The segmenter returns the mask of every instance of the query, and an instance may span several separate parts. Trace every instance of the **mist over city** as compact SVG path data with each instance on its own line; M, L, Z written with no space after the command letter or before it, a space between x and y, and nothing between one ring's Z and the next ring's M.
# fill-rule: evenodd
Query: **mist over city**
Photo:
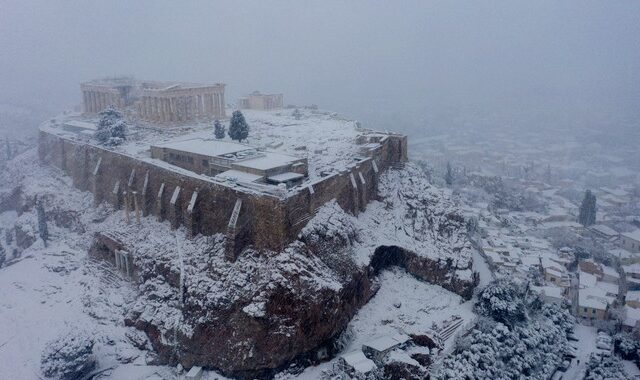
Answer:
M0 379L640 379L640 3L635 1L188 1L0 1Z

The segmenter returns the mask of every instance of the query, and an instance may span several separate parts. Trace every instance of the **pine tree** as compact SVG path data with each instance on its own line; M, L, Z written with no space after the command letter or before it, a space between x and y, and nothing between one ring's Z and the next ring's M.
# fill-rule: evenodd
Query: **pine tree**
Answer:
M449 162L447 162L447 164L445 176L445 181L448 186L450 186L453 184L453 180L454 178L452 168Z
M67 331L64 331L55 339L46 344L41 354L41 369L44 375L49 378L64 379L77 379L86 378L86 375L94 369L96 365L96 360L93 352L95 343L94 338L89 332L71 328Z
M126 140L126 134L128 127L126 123L123 119L122 114L112 107L108 107L108 108L99 113L100 119L97 125L97 129L94 136L101 144L112 146L118 145Z
M216 119L214 123L214 135L216 139L223 139L226 133L226 128L223 126L222 125L219 120Z
M578 222L586 227L595 224L596 220L596 196L589 190L587 190L584 197L579 210Z
M6 260L6 252L2 244L0 244L0 269Z
M42 200L37 200L36 205L38 221L38 227L39 235L42 239L46 247L46 245L48 238L48 229L46 220L46 216Z
M552 180L552 174L550 165L547 165L546 171L545 174L545 178L547 183L550 184Z
M237 140L240 142L248 137L249 131L249 127L243 115L240 111L234 111L231 119L228 134L232 140Z
M7 160L11 160L12 158L12 152L10 143L8 137L5 139L6 147L6 154Z

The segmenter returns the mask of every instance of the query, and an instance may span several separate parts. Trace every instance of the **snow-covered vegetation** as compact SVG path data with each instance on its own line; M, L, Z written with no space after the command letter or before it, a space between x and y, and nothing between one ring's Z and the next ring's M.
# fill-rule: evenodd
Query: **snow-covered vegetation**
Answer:
M62 332L58 338L48 343L42 353L41 362L41 368L44 375L50 378L60 380L73 380L80 379L94 368L96 364L93 354L94 341L89 332L72 329L71 330Z
M592 355L588 363L585 380L626 380L630 377L628 377L620 360L614 357L606 357L602 358Z
M507 280L498 280L488 285L480 294L475 309L484 316L470 334L459 339L455 352L443 361L442 366L437 372L436 379L548 379L564 359L564 355L567 349L567 334L573 329L574 319L567 310L554 305L543 304L535 295L529 295L526 287Z
M108 146L116 146L121 144L125 141L128 128L126 121L123 119L123 115L113 107L110 107L99 113L99 120L96 127L97 127L94 137L98 140L99 143Z

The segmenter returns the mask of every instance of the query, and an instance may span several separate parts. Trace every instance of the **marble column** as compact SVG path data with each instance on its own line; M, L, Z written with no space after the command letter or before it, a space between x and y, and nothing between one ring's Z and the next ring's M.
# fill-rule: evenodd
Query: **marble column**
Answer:
M189 98L189 103L191 115L191 119L197 119L198 117L197 108L197 104L196 100L197 96L195 95L190 95Z
M203 99L204 95L200 93L198 101L199 113L201 117L206 115L204 107L204 104Z
M212 112L213 116L216 116L218 113L218 102L217 95L216 93L212 93L212 103L213 101Z
M215 115L216 113L216 99L215 94L209 94L209 102L211 109L211 115Z
M93 113L97 113L98 111L98 97L96 92L94 91L91 92L92 102L92 111Z
M147 118L148 114L148 106L147 97L142 97L141 100L140 105L141 103L141 115L143 118Z
M160 121L162 122L166 122L167 116L165 100L164 98L161 98L159 99L160 103Z
M221 106L220 113L219 117L225 117L225 102L224 91L220 91Z
M83 109L84 113L90 112L88 110L87 96L87 92L85 91L83 91Z
M186 97L182 96L180 98L180 110L181 120L179 121L186 121L187 119L187 104Z

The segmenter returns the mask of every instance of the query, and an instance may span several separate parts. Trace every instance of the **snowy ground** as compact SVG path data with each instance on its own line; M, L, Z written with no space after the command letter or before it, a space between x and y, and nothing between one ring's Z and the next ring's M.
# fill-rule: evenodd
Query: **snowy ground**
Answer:
M575 334L579 341L577 342L569 342L577 348L577 357L571 361L571 366L567 371L563 378L570 379L580 379L585 373L590 354L596 351L596 342L597 332L595 327L581 325L578 322L575 327Z
M352 333L351 339L342 353L347 353L361 348L363 344L375 338L393 333L420 334L431 328L434 323L438 324L454 315L459 315L467 322L473 319L475 314L471 311L472 301L463 303L461 297L438 286L429 284L416 279L401 268L393 268L380 274L380 291L356 314L346 330ZM304 380L318 379L323 371L329 369L337 359L314 367L309 367L301 374L297 378ZM453 344L453 337L446 341L447 345Z
M82 228L63 228L49 222L50 241L47 248L39 240L0 270L0 379L38 379L40 375L40 355L45 344L66 329L79 329L88 331L97 340L95 349L100 369L109 369L100 375L102 379L174 379L178 376L174 368L152 365L153 353L135 348L128 336L138 332L123 325L123 309L132 303L137 291L111 267L88 259L87 252L94 233L119 226L124 229L122 212L114 212L108 207L93 208L91 194L74 189L69 178L57 170L35 164L35 151L17 158L19 162L8 175L23 185L25 194L46 196L47 210L76 211ZM393 332L420 333L453 315L460 315L465 321L473 317L470 303L463 303L460 297L439 287L418 280L399 269L381 272L381 289L352 321L350 327L353 334L345 351L359 347L366 341L375 337ZM37 230L37 214L32 210L19 216L13 211L0 214L0 229L7 229L18 219L23 227L32 233ZM152 218L144 218L141 229L154 228L158 231L168 230L168 225L160 225ZM321 368L330 368L331 362L304 372L302 378L315 378ZM223 379L217 373L207 372L205 379ZM150 244L157 239L149 239L150 233L139 238ZM448 202L442 210L448 210ZM453 338L446 342L452 344Z
M249 138L243 142L266 150L307 158L309 167L309 180L313 181L323 174L338 172L354 162L354 158L359 156L355 137L365 132L357 128L356 122L342 118L334 113L319 111L301 110L302 117L297 121L292 115L293 110L281 109L270 111L242 110L250 127ZM150 145L197 138L206 139L213 139L213 123L202 123L179 127L130 126L128 140L122 145L112 149L145 160L157 161L150 158ZM45 123L40 128L70 138L91 142L88 136L62 130L61 125L70 119L94 122L98 120L87 120L76 114L58 116L53 124ZM228 135L222 141L231 141ZM228 127L228 122L222 121Z
M67 329L83 329L97 339L96 350L102 368L113 366L117 358L127 357L133 361L140 359L143 364L145 354L128 343L124 333L131 330L124 327L117 310L127 301L126 296L131 290L126 283L113 276L107 281L108 274L103 272L96 264L87 260L86 251L72 241L53 241L46 249L40 240L23 253L19 261L0 270L0 373L4 379L37 379L40 372L40 354L46 342L55 338Z

